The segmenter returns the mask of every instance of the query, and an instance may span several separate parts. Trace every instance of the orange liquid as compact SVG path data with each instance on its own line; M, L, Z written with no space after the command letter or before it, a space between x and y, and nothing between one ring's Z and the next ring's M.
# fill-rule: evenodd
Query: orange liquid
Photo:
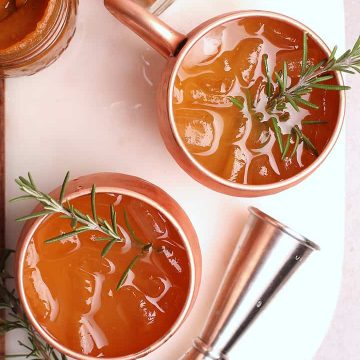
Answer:
M216 28L202 38L190 51L179 70L175 84L173 104L175 120L179 134L191 155L205 168L224 179L243 184L266 184L278 182L294 176L315 161L316 157L301 143L294 157L289 157L295 145L295 135L292 139L287 159L282 160L280 150L270 119L271 115L266 110L267 99L265 89L267 81L264 66L263 56L267 53L270 74L281 71L284 61L288 63L289 86L296 84L300 76L303 44L303 32L285 23L263 17L254 17L230 22ZM292 127L298 125L315 146L320 154L332 135L336 123L339 106L339 92L316 89L310 95L303 98L320 106L318 110L303 107L297 113L289 103L286 110L291 118L287 121L277 121L283 133L284 145ZM308 38L308 64L315 64L326 58L326 54L315 44L314 39ZM244 109L241 110L230 102L228 96L241 97L244 101ZM302 125L302 120L326 121L326 124ZM260 119L254 114L263 112L264 118ZM275 116L279 117L282 111L275 111ZM334 79L328 83L335 83Z
M44 16L49 0L29 0L22 6L17 8L15 4L15 0L0 0L0 50L5 49L19 42L36 29L37 25Z
M179 235L171 223L160 213L149 205L134 198L110 194L97 194L97 211L99 216L109 221L109 205L114 203L117 214L119 229L127 242L117 243L103 259L100 254L106 242L93 241L95 236L100 237L104 235L94 232L85 232L76 237L52 244L44 244L45 240L71 230L68 220L60 218L56 215L50 216L36 232L27 249L24 277L25 292L32 312L42 327L58 342L78 353L100 357L114 357L136 353L148 347L166 334L177 319L183 308L188 294L190 283L189 261L185 247ZM120 278L131 261L140 251L132 240L125 224L123 212L125 208L128 215L129 221L137 236L145 242L153 242L153 248L135 266L130 272L124 285L118 291L114 290ZM90 196L83 196L72 201L76 208L87 214L91 214Z

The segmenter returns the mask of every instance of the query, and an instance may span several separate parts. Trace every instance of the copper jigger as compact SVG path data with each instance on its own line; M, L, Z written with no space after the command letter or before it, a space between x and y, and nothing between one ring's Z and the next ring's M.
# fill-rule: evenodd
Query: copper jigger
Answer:
M319 250L318 246L256 208L251 207L248 222L240 238L239 242L210 312L208 319L201 335L194 340L192 347L180 360L228 360L227 354L260 313L307 257L315 250Z

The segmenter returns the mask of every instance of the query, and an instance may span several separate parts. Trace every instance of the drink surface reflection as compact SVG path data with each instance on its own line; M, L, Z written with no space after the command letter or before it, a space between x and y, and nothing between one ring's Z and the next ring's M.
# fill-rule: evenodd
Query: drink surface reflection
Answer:
M318 110L302 105L298 112L289 104L286 109L269 109L266 91L267 78L263 59L268 55L269 74L281 73L286 60L288 68L288 87L298 83L302 67L303 31L283 21L259 16L231 21L215 28L198 41L186 56L178 73L175 84L173 103L175 120L178 132L190 154L205 168L220 177L232 182L244 184L259 185L275 183L292 177L314 162L318 155L308 149L302 141L297 147L295 134L291 130L297 125L315 146L318 153L322 152L332 135L338 118L340 96L338 92L319 89L314 89L306 99L319 106ZM311 66L328 57L309 35L307 65ZM271 120L272 116L276 118L281 131L283 144L287 143L288 135L292 134L287 155L283 159ZM235 98L244 105L242 111L230 101L230 96ZM271 83L276 87L275 75Z
M173 225L158 211L149 205L134 198L117 194L101 193L97 195L97 212L99 217L110 221L109 205L114 204L118 219L119 231L126 240L122 243L116 243L104 258L100 256L105 242L96 240L100 234L93 232L87 232L53 244L44 244L45 240L71 230L69 220L52 215L37 230L27 249L24 277L25 291L31 310L42 327L60 343L76 352L97 357L121 356L135 353L145 349L165 335L175 323L185 304L188 295L190 280L189 261L185 246ZM153 244L148 253L144 254L129 272L125 282L119 291L115 291L118 281L134 257L139 254L139 248L134 237ZM91 213L91 204L89 195L73 199L72 204L84 213ZM126 225L125 210L131 229Z

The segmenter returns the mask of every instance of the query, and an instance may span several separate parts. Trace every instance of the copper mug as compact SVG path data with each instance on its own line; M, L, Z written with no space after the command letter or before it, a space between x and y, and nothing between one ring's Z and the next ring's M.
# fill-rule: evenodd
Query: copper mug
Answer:
M166 334L150 346L135 354L110 358L114 360L132 360L140 358L154 351L168 340L179 328L188 316L195 302L200 287L201 271L202 264L201 253L196 233L189 219L177 202L161 189L154 185L137 177L116 173L97 173L72 180L68 183L65 198L69 200L91 193L92 184L96 184L98 193L107 192L131 196L150 205L165 215L179 233L186 247L189 258L190 274L190 284L185 305L175 322ZM95 360L99 358L78 353L70 349L59 342L41 326L32 311L25 292L23 276L24 265L28 246L36 229L40 226L47 216L30 220L25 224L17 245L16 260L16 284L20 300L29 322L45 341L62 353L78 360ZM60 193L60 187L52 191L51 196L58 198ZM41 211L42 207L40 204L34 211Z
M235 196L250 197L269 195L282 191L299 183L316 170L329 154L337 141L344 121L345 103L345 95L343 91L339 93L339 108L336 124L332 135L327 145L318 158L309 166L294 176L283 181L264 185L247 185L231 182L216 175L207 170L195 160L187 149L178 132L175 122L172 107L173 92L176 76L183 61L191 48L206 34L213 29L227 22L245 18L262 16L279 20L308 33L325 53L330 55L330 50L318 35L301 23L289 17L272 12L262 11L239 11L219 16L202 23L187 35L177 32L158 18L131 0L104 0L105 5L112 14L141 37L164 57L168 59L168 63L163 75L158 94L158 119L161 134L168 150L183 169L196 180L206 186L216 191ZM337 73L336 77L338 84L344 84L341 74Z

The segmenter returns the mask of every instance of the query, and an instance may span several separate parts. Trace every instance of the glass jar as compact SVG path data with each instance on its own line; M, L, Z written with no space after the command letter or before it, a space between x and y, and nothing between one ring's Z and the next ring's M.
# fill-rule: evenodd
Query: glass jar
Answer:
M75 32L76 17L78 5L78 0L49 0L42 18L36 25L36 29L28 34L22 39L3 49L0 49L0 77L10 77L27 75L31 75L48 66L56 60L67 47Z
M138 3L143 6L148 8L150 12L154 13L155 15L159 15L169 7L175 0L134 0Z

